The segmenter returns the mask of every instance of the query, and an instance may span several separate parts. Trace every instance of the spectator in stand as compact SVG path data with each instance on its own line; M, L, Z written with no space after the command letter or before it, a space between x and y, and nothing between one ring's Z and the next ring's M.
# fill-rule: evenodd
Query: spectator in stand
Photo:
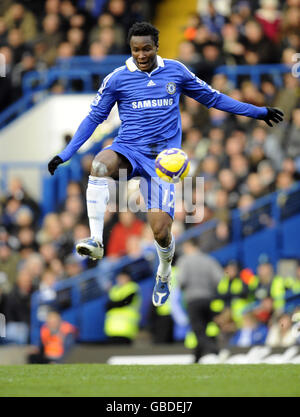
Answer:
M278 0L260 0L260 8L256 11L255 16L257 20L261 25L263 29L265 36L275 43L279 42L280 29L281 23L281 12L278 10L279 2Z
M274 347L282 347L286 348L296 344L296 340L295 333L292 328L292 322L291 318L289 314L285 313L280 315L276 315L273 322L269 328L267 337L265 342L267 346Z
M41 278L42 275L45 269L45 266L44 261L41 255L37 253L32 253L26 260L23 265L24 269L28 271L30 275L32 280L32 284L34 288L37 288L40 282Z
M275 188L276 172L272 165L269 161L262 161L258 166L257 171L260 178L260 181L262 185L268 194L274 192Z
M8 10L4 15L4 19L9 30L17 28L20 29L23 38L25 42L33 41L37 34L37 23L33 13L29 11L25 8L21 2L14 2Z
M80 56L80 55L84 56L87 55L88 50L86 42L85 35L83 29L81 29L77 27L72 27L74 28L70 28L67 32L66 40L71 44L74 50L75 55Z
M34 353L30 354L28 358L28 363L41 363L45 364L47 363L54 364L63 362L67 354L69 353L75 342L78 334L76 327L70 323L63 320L58 312L54 311L50 311L47 316L46 322L42 327L40 332L41 338L41 344L40 348L35 349Z
M225 58L226 64L235 64L239 65L243 63L243 58L245 51L245 46L241 43L240 39L240 35L237 26L230 22L224 25L222 29L223 47L223 51Z
M2 47L0 43L0 52L2 57L4 57L6 65L5 69L6 73L6 77L0 77L0 111L3 111L7 106L11 104L14 99L14 91L12 81L12 77L13 55L13 51L11 47L7 46L3 46Z
M83 270L83 268L81 262L82 261L78 259L78 257L72 254L66 258L64 263L65 269L65 278L70 278L81 274Z
M135 339L139 331L140 311L140 301L139 286L134 281L133 282L125 267L125 269L118 274L116 278L116 283L110 290L108 295L109 297L106 307L106 313L104 327L105 334L108 338L108 342L114 344L131 344Z
M116 23L114 17L108 13L104 13L99 16L96 26L92 29L89 36L89 40L91 43L100 39L99 35L103 29L107 29L108 28L114 30L114 36L115 44L117 49L123 52L125 47L125 40L126 36L122 25Z
M23 183L21 179L18 177L12 177L9 182L8 187L7 199L11 198L9 197L14 197L14 198L22 203L22 205L28 206L30 208L34 214L35 219L38 219L40 213L40 209L38 204L30 195L26 190L26 188Z
M218 13L214 5L214 1L209 1L207 9L207 12L201 16L201 20L204 25L206 26L210 33L212 37L214 37L218 40L221 36L221 32L224 25L226 21L224 16L222 14Z
M286 116L286 120L290 120L291 115L293 110L297 105L299 98L299 90L300 92L299 80L290 73L283 74L283 80L284 84L283 88L277 90L276 97L274 101L274 106L282 108ZM285 125L284 131L287 129Z
M40 293L41 305L44 301L45 303L49 302L53 302L56 298L56 292L54 287L58 280L56 274L50 269L46 269L41 276L41 280L40 281L38 291L39 289Z
M241 329L237 330L237 331L232 337L229 342L231 346L244 347L250 347L256 345L264 345L267 335L268 331L268 327L264 324L258 323L255 317L252 313L246 313L243 317L243 323Z
M189 41L193 41L195 39L197 28L200 26L201 22L200 16L196 13L191 13L188 18L185 29L183 34L185 39Z
M73 45L70 42L64 41L58 45L57 54L57 59L65 59L72 58L75 54L75 49Z
M291 189L295 183L294 179L292 174L286 171L281 171L283 172L279 172L276 179L276 189L279 191L287 191Z
M20 259L18 252L12 250L12 249L9 245L9 243L4 241L0 241L0 266L2 286L5 290L5 292L9 292L15 284L18 267L19 267Z
M30 48L26 45L23 34L19 28L14 28L9 31L7 38L7 41L8 45L11 49L13 54L13 63L15 64L21 61L22 57L26 52L30 52Z
M18 273L16 282L11 292L7 296L5 304L5 314L7 326L6 333L7 341L12 343L25 344L29 342L30 318L30 304L33 287L32 278L28 270L22 267Z
M216 288L223 275L223 271L220 265L211 257L201 252L198 248L197 242L191 240L183 243L183 255L178 260L177 265L178 269L177 274L177 280L179 285L183 292L184 299L187 306L187 310L191 327L197 338L197 346L195 350L195 355L194 360L196 364L199 361L200 357L209 353L216 353L218 349L213 339L206 335L206 324L212 320L212 314L210 308L210 303L214 296Z
M105 58L107 55L107 48L99 41L94 41L90 44L89 49L89 56L93 59L99 60Z
M278 62L279 58L279 52L277 48L265 37L262 29L260 24L257 21L253 20L247 22L245 26L245 37L242 41L245 48L245 63L251 65L256 65L259 63L274 63Z
M180 43L178 47L178 60L190 68L194 68L192 69L197 72L198 71L198 67L200 60L200 58L196 51L196 49L193 43L185 40Z
M44 261L46 267L49 267L52 260L57 258L58 255L57 250L57 249L54 244L49 242L50 243L45 243L41 244L39 248L39 252L41 255Z
M202 79L209 84L211 84L214 73L217 67L222 66L225 62L222 53L221 46L217 43L210 40L206 42L206 43L202 45L201 58L200 62L195 70L198 76Z
M134 281L139 281L149 277L153 276L154 272L155 260L155 254L153 251L143 252L141 241L141 236L132 235L128 237L126 244L126 257L130 263L125 269Z
M144 227L144 223L140 220L131 212L127 211L128 212L119 212L119 220L112 229L107 249L107 256L119 257L126 254L126 249L127 239L132 235L142 236L141 235Z
M292 121L289 132L288 131L287 144L287 148L286 152L287 156L294 158L296 158L300 156L300 146L299 142L300 128L300 107L296 107L292 112Z

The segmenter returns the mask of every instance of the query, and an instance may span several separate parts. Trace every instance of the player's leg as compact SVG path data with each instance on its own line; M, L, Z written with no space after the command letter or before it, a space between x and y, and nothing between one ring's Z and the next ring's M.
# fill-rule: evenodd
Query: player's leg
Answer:
M102 259L104 251L103 246L103 235L104 217L109 197L109 192L107 178L118 179L120 169L126 169L130 172L132 168L128 160L122 155L110 149L104 149L103 151L99 152L93 160L92 167L88 182L86 194L87 210L90 228L90 237L79 242L76 246L77 252L81 255L87 255L94 259Z
M168 213L161 210L150 210L148 213L148 220L153 232L157 252L159 259L159 265L156 278L156 282L153 293L152 301L155 306L159 306L165 303L170 293L170 287L169 287L171 276L171 265L175 250L175 242L171 232L172 222L173 222L172 218Z

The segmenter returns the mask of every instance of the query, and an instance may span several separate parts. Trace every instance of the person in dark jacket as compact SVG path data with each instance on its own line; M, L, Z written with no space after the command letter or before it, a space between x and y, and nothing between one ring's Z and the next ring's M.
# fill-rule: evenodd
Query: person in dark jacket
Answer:
M178 283L183 292L184 300L186 304L188 314L191 327L197 339L197 345L195 349L195 363L197 363L201 357L206 354L218 352L218 348L213 338L209 337L206 333L207 324L212 320L213 315L210 308L210 304L216 293L216 289L225 272L217 261L210 256L205 254L198 248L195 240L190 240L183 244L184 254L179 258L177 263L178 269L177 277Z
M30 316L30 303L33 290L32 277L26 269L21 269L18 274L16 283L12 290L8 295L5 304L5 314L7 326L7 341L16 343L25 344L29 342Z

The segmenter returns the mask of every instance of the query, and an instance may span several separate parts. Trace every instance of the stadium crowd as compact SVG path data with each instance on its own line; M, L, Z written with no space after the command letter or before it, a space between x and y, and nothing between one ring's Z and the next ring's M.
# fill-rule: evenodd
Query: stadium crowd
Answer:
M232 85L224 74L214 74L219 65L247 65L283 63L291 67L294 55L300 52L300 0L288 0L234 1L208 2L205 9L191 15L183 31L177 58L216 89L233 97L259 106L268 105L281 108L285 114L285 121L278 127L268 128L262 122L204 107L188 97L183 97L181 105L183 136L183 148L191 159L191 177L204 177L205 197L204 222L213 219L219 221L214 233L198 239L199 248L206 253L223 246L230 241L230 209L248 210L257 199L272 192L291 188L300 179L300 92L299 79L290 72L284 73L282 88L276 87L268 74L263 77L260 86L255 85L246 77L239 79L238 85ZM35 289L51 293L57 281L70 278L97 264L93 261L80 258L73 252L75 242L89 235L85 203L86 174L81 181L68 183L66 200L56 211L41 218L41 207L27 192L19 178L11 179L8 190L0 195L0 311L5 314L7 323L21 324L11 328L11 340L27 343L30 323L30 298ZM111 0L105 2L102 12L97 17L88 7L89 2L68 0L18 1L4 0L0 6L0 53L6 56L7 78L0 78L0 111L21 95L22 76L29 71L51 67L57 58L84 55L98 57L129 52L126 37L127 30L135 20L153 19L153 1ZM277 346L288 346L297 342L296 338L291 336L292 314L283 314L275 307L271 288L276 272L266 260L260 262L258 270L247 275L247 265L228 264L224 269L224 276L242 279L244 292L238 295L248 302L260 302L255 310L235 319L230 301L215 317L223 342L243 346L257 342ZM107 257L113 260L125 255L135 256L152 244L152 236L143 214L108 212L105 219L104 242ZM176 211L173 231L177 237L193 225L184 223L186 212ZM300 292L300 268L292 282L283 289ZM87 174L93 157L87 155L82 161L83 171ZM248 329L259 332L261 338L250 336ZM251 277L257 279L255 288L250 285ZM179 247L175 262L183 253ZM215 298L221 296L216 291Z

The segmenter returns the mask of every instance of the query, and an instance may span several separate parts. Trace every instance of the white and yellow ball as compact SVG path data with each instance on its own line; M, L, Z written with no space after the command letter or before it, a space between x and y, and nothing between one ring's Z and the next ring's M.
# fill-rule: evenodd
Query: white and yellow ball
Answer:
M176 148L171 148L163 151L159 153L155 161L155 169L158 176L163 180L167 182L174 183L178 182L184 179L188 174L190 167L190 163L189 159L187 155L183 150Z

